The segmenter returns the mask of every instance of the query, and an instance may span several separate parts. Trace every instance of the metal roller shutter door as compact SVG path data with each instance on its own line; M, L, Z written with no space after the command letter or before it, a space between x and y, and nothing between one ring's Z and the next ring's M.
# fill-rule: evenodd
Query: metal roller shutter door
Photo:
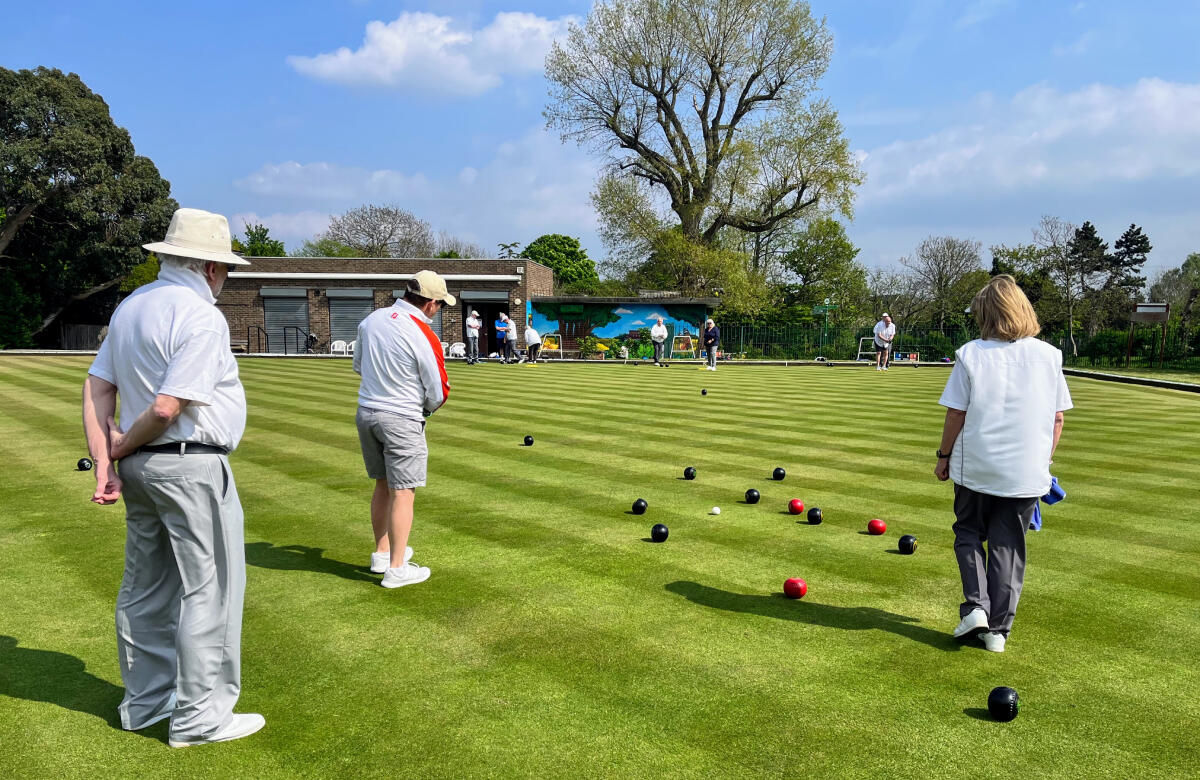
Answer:
M369 298L336 298L330 297L329 302L331 334L330 338L331 342L340 340L348 343L357 339L357 328L361 321L373 311L373 300Z
M293 330L287 332L285 341L285 328L294 327L300 328L306 336L309 331L309 317L307 297L264 297L265 329L268 335L270 351L278 353L286 352L291 353L305 352L306 345L301 337Z

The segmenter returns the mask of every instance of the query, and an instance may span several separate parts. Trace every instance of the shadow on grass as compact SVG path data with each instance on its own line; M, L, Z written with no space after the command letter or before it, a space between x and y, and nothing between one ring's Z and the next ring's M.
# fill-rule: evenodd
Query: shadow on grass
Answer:
M988 709L975 707L963 708L963 713L969 717L979 720L991 722L995 722Z
M957 651L960 646L951 635L915 625L917 619L869 607L838 607L808 600L792 600L780 593L767 595L734 593L687 581L676 581L665 586L666 590L684 597L693 602L710 608L800 622L818 626L847 630L884 630L943 651Z
M87 672L85 662L72 655L56 651L18 647L19 641L12 636L0 635L0 695L37 702L45 702L66 709L96 716L114 728L121 729L118 707L124 695L124 688Z
M298 545L273 545L268 542L253 542L245 545L246 562L251 565L271 569L289 571L307 571L334 575L349 580L377 583L378 577L370 576L368 566L358 566L323 557L324 549Z

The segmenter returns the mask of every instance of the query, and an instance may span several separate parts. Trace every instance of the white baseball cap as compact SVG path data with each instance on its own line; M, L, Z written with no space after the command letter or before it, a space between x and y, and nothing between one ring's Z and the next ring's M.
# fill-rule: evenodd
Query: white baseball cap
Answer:
M456 302L456 298L448 292L444 279L434 272L429 270L423 270L416 273L408 284L407 289L414 294L427 299L441 301L448 305L453 306Z

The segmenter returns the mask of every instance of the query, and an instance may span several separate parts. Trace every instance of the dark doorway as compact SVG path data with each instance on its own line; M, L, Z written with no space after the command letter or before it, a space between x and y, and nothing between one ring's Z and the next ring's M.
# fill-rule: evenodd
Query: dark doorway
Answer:
M501 352L495 325L500 313L509 314L508 302L481 300L464 300L462 314L463 328L462 339L465 343L467 338L465 324L471 310L478 311L482 325L480 336L479 349L481 359L485 359L493 352Z

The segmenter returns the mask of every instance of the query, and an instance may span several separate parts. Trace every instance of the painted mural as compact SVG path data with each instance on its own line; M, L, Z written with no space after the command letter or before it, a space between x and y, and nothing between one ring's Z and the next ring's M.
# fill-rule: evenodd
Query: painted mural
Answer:
M527 308L527 314L540 334L558 333L563 337L565 349L575 349L579 339L589 335L604 339L628 336L643 328L650 328L661 315L668 330L668 344L677 335L690 334L694 339L700 333L707 314L706 307L701 304L676 304L648 301L612 303L595 303L552 301L530 301Z

